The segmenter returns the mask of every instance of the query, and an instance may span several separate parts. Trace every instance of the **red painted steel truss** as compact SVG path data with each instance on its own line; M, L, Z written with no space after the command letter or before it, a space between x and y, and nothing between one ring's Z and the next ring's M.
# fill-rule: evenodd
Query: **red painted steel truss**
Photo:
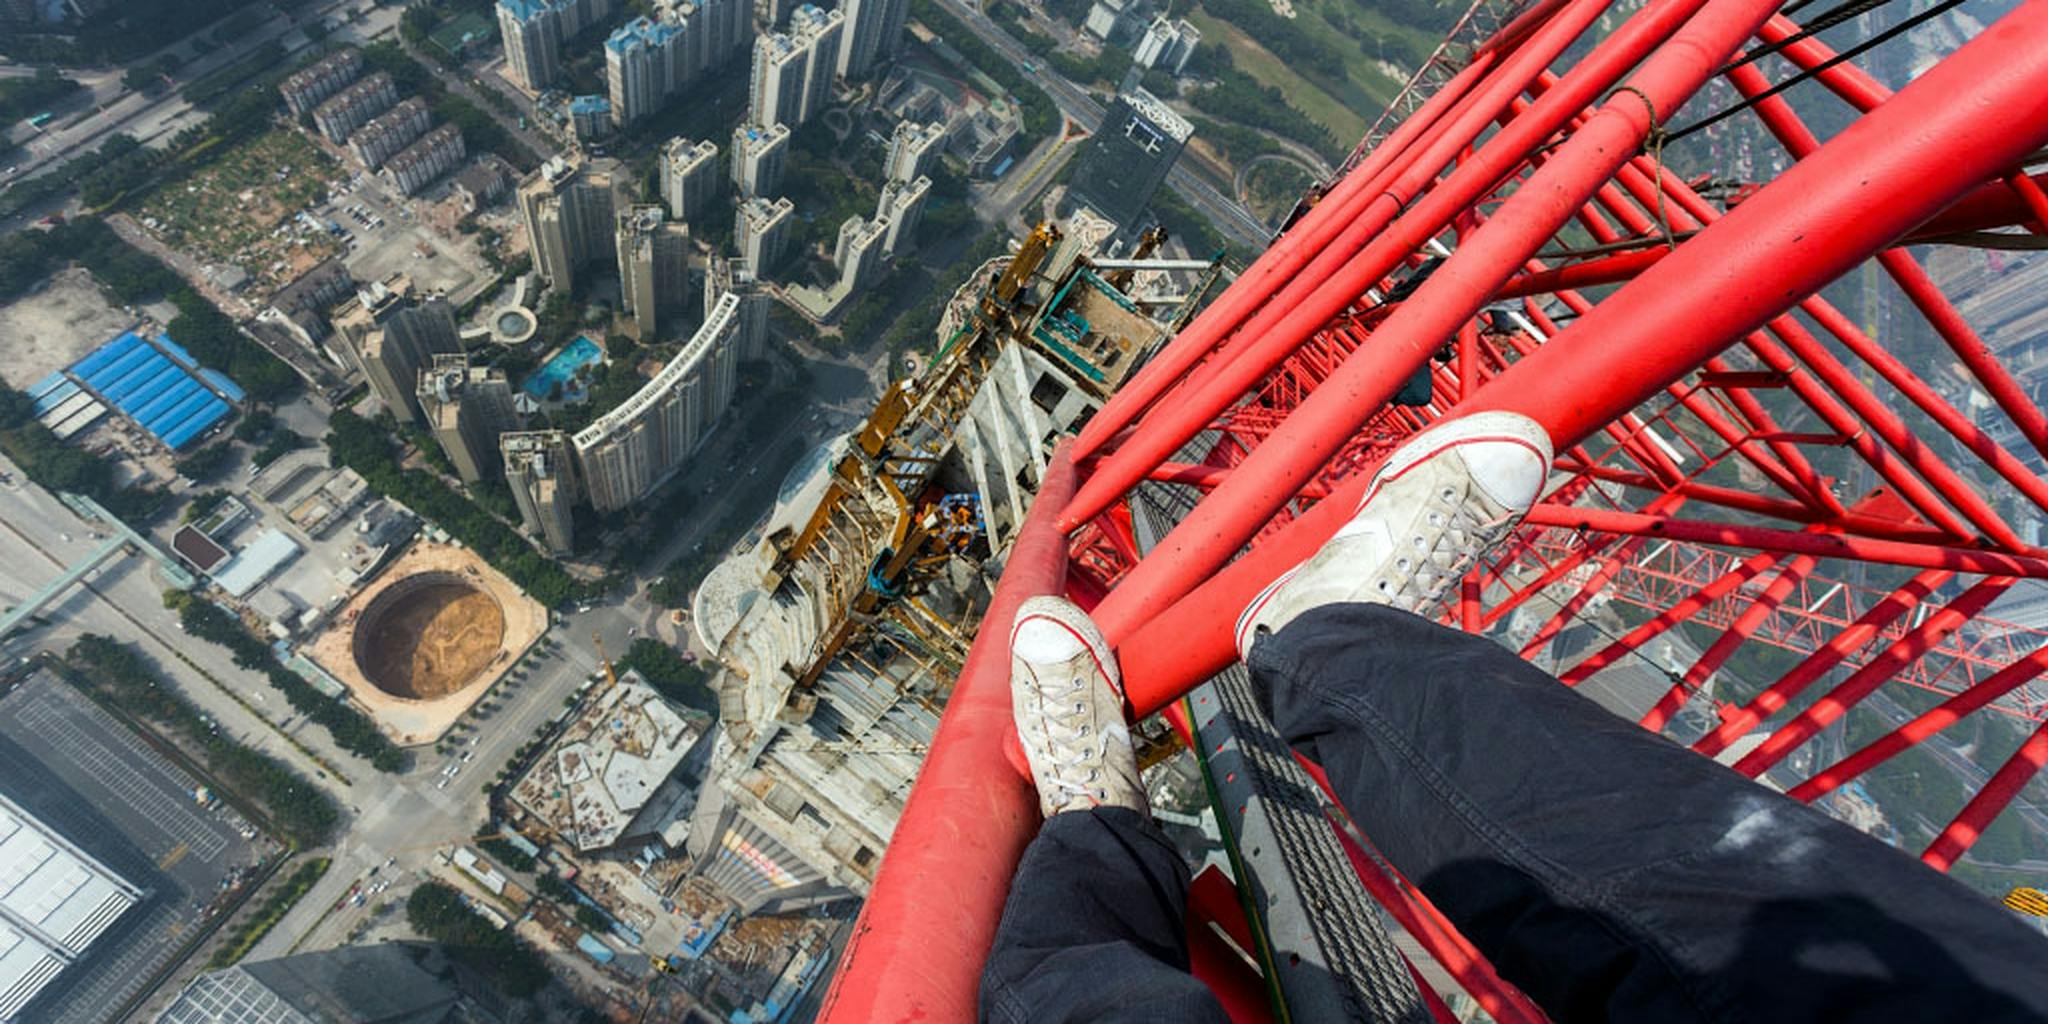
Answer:
M2045 247L2048 203L2035 170L2048 143L2048 0L2026 2L1893 92L1852 53L1840 53L1770 0L1650 0L1622 17L1601 0L1547 0L1508 20L1486 43L1432 62L1437 87L1351 163L1242 275L1130 381L1055 459L1063 482L1034 506L999 592L1009 598L1060 574L1117 646L1135 716L1154 714L1232 661L1231 623L1257 589L1314 550L1353 510L1374 468L1401 439L1439 419L1492 408L1525 413L1550 430L1559 454L1553 486L1516 536L1470 579L1445 619L1473 630L1505 629L1532 656L1577 624L1594 631L1561 674L1572 685L1682 627L1697 641L1642 724L1664 729L1708 680L1763 646L1792 668L1726 688L1695 748L1712 755L1744 742L1739 771L1788 770L1787 756L1874 695L1906 696L1916 718L1794 782L1793 796L1812 800L1975 714L2031 731L1922 854L1936 868L1952 864L2048 761L2045 634L1987 618L1986 606L2048 571L2036 530L2048 513L2048 423L2017 353L1978 331L1929 267L1937 254ZM986 946L1017 851L1035 826L1025 782L999 751L981 750L919 780L833 995L834 1013L918 1006L941 1018L971 1012L975 964L923 964L906 979L886 980L888 965L940 948L916 934L943 919L953 958ZM1503 1021L1530 1018L1410 890L1381 878L1371 889L1421 926L1423 944ZM1139 558L1126 502L1148 480L1184 487L1200 499L1170 534ZM1005 662L992 654L969 663L946 719L996 715ZM975 652L1006 642L999 629L982 631ZM913 891L943 885L944 906Z

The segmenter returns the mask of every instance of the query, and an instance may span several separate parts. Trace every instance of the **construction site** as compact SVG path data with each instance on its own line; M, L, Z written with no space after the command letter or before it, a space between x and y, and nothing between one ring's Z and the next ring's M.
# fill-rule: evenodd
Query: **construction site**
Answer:
M419 540L361 588L301 650L347 689L348 695L395 741L404 745L431 743L442 736L545 631L548 623L547 611L469 549Z

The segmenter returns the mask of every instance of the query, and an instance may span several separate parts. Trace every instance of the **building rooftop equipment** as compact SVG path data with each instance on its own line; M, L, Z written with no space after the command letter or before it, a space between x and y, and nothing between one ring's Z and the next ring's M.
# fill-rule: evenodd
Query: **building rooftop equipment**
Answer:
M613 846L700 737L701 730L665 701L637 672L628 669L616 684L587 702L580 713L513 789L513 801L581 852Z

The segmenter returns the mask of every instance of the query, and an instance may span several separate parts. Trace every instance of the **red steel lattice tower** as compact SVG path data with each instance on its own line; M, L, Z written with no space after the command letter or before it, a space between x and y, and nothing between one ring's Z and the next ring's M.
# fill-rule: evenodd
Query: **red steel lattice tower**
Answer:
M1155 714L1234 661L1231 623L1260 587L1313 551L1348 516L1385 453L1431 421L1481 410L1515 410L1545 425L1560 453L1551 487L1516 535L1467 579L1446 621L1504 637L1530 657L1556 658L1568 632L1579 646L1555 666L1566 686L1622 663L1655 664L1667 684L1640 721L1813 801L1977 715L2022 726L1919 855L1937 870L1952 866L2048 761L2048 635L1987 619L1984 609L2023 579L2048 576L2034 527L2048 512L2048 424L2017 353L1989 345L1927 268L1936 253L2048 248L2048 176L2029 173L2048 141L2048 0L2024 2L1893 91L1864 67L1866 40L1837 51L1821 31L1871 9L1866 3L1817 14L1771 0L1652 0L1623 12L1603 0L1544 0L1519 11L1481 4L1459 26L1485 39L1441 48L1349 162L1262 254L1057 452L985 621L1007 623L1024 596L1064 591L1089 604L1119 653L1135 717ZM827 1002L831 1019L966 1019L1013 865L1038 823L1030 786L1009 757L1006 630L978 637ZM1531 1015L1413 893L1380 877L1367 885L1500 1020ZM1171 484L1200 498L1171 532L1139 558L1126 502L1147 483ZM1811 741L1872 700L1892 708L1883 734L1860 745ZM1766 172L1737 177L1714 162L1731 144L1776 148ZM1732 664L1773 666L1752 688L1714 685ZM1953 5L1902 17L1866 42L1884 43ZM1421 374L1431 382L1427 401L1393 402Z

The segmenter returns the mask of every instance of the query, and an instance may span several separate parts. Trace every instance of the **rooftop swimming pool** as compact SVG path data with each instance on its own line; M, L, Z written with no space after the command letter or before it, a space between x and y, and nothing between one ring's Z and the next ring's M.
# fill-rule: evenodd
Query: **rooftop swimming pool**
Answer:
M522 390L537 400L548 400L557 384L563 385L565 395L570 395L571 381L586 367L601 363L603 359L603 350L599 344L585 336L579 336L553 356L540 368L526 378L521 385Z

